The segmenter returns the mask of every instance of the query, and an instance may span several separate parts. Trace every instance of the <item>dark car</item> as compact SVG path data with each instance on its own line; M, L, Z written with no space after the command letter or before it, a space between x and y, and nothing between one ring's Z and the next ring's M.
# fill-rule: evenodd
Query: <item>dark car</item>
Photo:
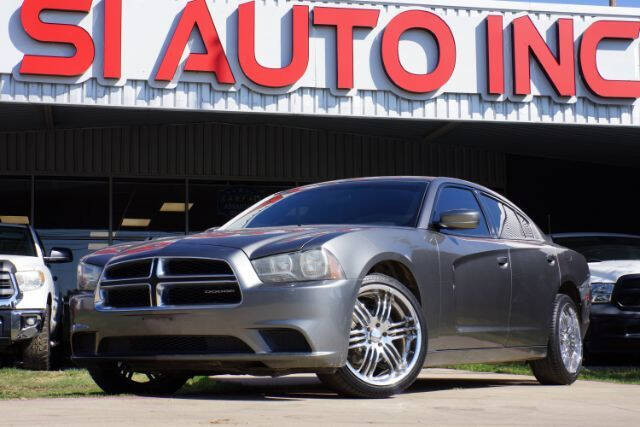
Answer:
M592 299L591 324L585 340L585 346L589 353L596 355L600 354L621 355L640 355L640 236L624 234L600 233L566 233L553 235L554 241L561 245L571 248L585 256L590 267L592 286Z
M445 178L398 177L349 180L312 185L278 193L248 209L219 229L187 237L158 240L139 245L108 248L85 258L80 266L79 288L96 291L71 300L73 361L88 368L96 383L107 392L173 393L192 375L233 373L271 375L310 371L341 393L354 396L383 397L399 392L411 385L423 367L475 362L531 361L535 375L543 384L569 384L576 380L582 361L582 341L589 321L590 293L588 265L582 255L551 243L521 210L493 191L465 181ZM137 381L134 372L147 374L145 381Z

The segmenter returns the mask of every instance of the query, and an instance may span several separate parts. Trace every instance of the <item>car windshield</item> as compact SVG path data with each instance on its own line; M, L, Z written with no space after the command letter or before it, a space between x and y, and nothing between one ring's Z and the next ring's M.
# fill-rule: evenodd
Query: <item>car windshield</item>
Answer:
M36 256L35 248L30 231L26 228L18 227L9 227L0 225L0 256L5 255L32 256Z
M417 222L424 194L427 187L427 182L413 181L360 181L356 182L346 182L299 188L276 194L256 204L223 226L222 229L234 229L299 225L345 224L350 225L379 225L415 227Z
M555 238L554 241L560 245L570 248L582 254L587 260L587 262L596 262L618 260L640 260L640 238L607 236L592 236L588 237L575 237Z

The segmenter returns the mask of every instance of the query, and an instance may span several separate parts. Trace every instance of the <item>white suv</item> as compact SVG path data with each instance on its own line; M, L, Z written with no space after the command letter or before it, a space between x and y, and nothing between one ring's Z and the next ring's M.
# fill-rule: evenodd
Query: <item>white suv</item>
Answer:
M22 366L28 369L47 370L51 367L51 338L54 334L58 325L58 294L56 290L55 282L47 265L51 263L72 262L72 254L70 250L62 248L53 248L49 256L45 256L44 249L35 231L30 226L0 224L0 356L17 356L22 362Z

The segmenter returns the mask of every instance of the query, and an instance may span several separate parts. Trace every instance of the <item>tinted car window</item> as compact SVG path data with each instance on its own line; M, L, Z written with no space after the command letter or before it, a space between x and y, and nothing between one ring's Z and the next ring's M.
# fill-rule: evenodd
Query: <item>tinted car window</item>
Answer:
M223 229L251 228L296 225L340 224L365 225L416 226L423 199L427 186L426 182L379 181L375 182L362 182L340 183L297 189L275 195L256 205L224 226Z
M437 202L434 215L434 221L439 222L442 214L447 211L464 209L477 211L481 213L480 223L475 229L455 230L449 231L453 234L484 237L490 235L484 216L480 207L474 195L471 191L465 189L454 187L446 187L440 191Z
M587 237L576 237L554 238L554 242L562 246L570 248L583 255L589 263L596 262L618 260L640 260L640 238L632 238L612 236L591 236Z
M33 257L37 255L30 231L26 228L0 226L0 255L6 255L29 256Z
M531 223L521 215L517 213L507 206L490 196L483 193L480 198L483 205L495 232L500 238L509 239L524 239L533 240L536 238Z

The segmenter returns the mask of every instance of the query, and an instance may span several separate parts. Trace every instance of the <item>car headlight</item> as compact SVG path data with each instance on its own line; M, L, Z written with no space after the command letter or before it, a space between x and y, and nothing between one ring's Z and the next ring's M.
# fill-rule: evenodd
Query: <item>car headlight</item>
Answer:
M263 282L272 283L295 282L319 280L327 280L344 278L344 274L340 265L335 256L325 249L314 249L309 251L281 254L258 259L252 261L255 271Z
M20 271L15 273L16 281L20 290L24 292L29 291L35 290L43 286L45 282L45 275L43 271L37 270L33 270L31 271Z
M101 275L102 271L102 267L97 266L90 264L79 262L77 269L77 289L83 291L93 291L96 287Z
M591 294L591 301L593 304L606 303L610 303L612 295L615 285L614 283L592 283Z

